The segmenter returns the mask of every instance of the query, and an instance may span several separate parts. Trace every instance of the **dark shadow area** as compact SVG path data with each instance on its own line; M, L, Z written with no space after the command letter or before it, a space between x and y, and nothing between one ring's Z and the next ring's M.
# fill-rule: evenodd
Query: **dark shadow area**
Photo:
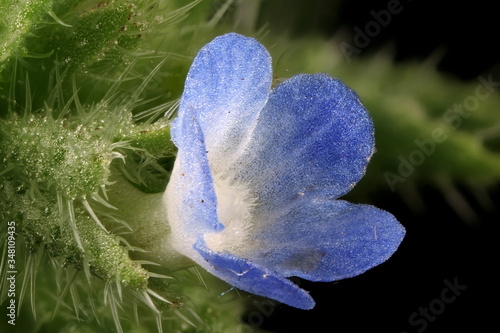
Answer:
M472 79L486 71L498 70L498 61L500 57L500 50L497 46L498 15L491 2L483 0L471 2L439 2L409 0L341 1L317 0L273 0L273 3L263 2L261 6L261 14L260 24L267 24L272 31L289 35L293 37L310 34L320 34L328 38L340 32L342 36L340 41L356 46L354 40L359 32L366 34L367 43L359 39L359 56L368 56L382 48L392 48L395 52L395 59L400 60L417 59L424 60L432 56L440 58L439 69L456 75L462 79Z

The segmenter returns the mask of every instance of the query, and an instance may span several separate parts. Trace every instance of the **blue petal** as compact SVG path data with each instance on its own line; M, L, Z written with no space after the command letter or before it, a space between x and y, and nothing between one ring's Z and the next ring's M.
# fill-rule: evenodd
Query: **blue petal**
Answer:
M172 125L190 140L189 146L179 150L172 173L164 198L174 241L177 245L180 252L189 257L193 251L191 247L199 236L208 232L221 230L225 227L217 220L217 201L213 185L213 181L206 154L204 138L195 118L182 123L177 121Z
M271 59L266 49L255 39L232 33L216 38L200 50L193 63L188 74L179 110L179 121L188 121L193 117L197 119L206 138L206 150L224 154L230 153L224 149L230 150L236 149L239 142L254 122L269 96L272 79ZM184 133L174 130L172 134L179 149L183 146L182 142L191 140Z
M263 266L271 268L283 276L297 276L313 281L332 281L347 278L358 275L388 259L396 250L404 237L405 229L390 213L368 205L358 205L339 200L307 200L301 197L296 203L281 211L281 215L268 228L255 235L250 250L247 255L249 259Z
M363 175L373 150L374 142L372 120L355 93L341 82L325 74L302 74L293 77L276 87L258 118L258 122L245 149L240 149L240 154L234 163L226 163L226 174L232 174L238 182L249 184L262 205L259 219L267 219L273 211L288 204L299 196L336 198L348 192ZM210 158L210 164L215 162Z
M315 302L307 292L288 280L275 274L273 271L260 266L248 260L237 257L231 254L213 251L206 247L201 239L193 246L206 262L201 265L214 275L234 286L242 290L258 295L273 299L288 305L302 309L308 310L314 308Z

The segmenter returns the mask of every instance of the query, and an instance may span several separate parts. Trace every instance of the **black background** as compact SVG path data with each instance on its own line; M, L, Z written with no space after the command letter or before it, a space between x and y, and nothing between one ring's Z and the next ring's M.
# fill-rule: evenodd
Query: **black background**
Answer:
M498 11L494 9L494 3L481 0L468 2L446 1L435 2L418 0L400 0L397 8L401 8L400 12L391 16L390 23L379 32L362 51L361 56L368 56L381 48L388 47L395 51L396 60L420 59L424 60L431 56L441 57L439 69L453 74L462 79L471 79L486 71L491 72L500 58L500 51L497 46L499 28ZM311 34L319 34L328 37L341 33L346 35L342 40L352 45L355 26L364 31L367 23L374 20L372 13L387 9L392 0L356 1L310 0L274 0L272 1L262 1L259 26L266 25L273 34L278 33L296 36ZM498 67L494 69L498 72Z
M443 57L439 64L440 70L452 73L463 79L471 79L484 72L493 70L494 66L498 64L500 53L498 46L498 34L499 30L498 11L494 9L492 2L482 1L458 2L440 2L400 0L402 9L400 13L393 16L388 26L372 41L374 49L391 43L396 47L397 59L404 60L416 58L422 59L442 51ZM339 16L342 25L363 27L373 18L370 12L387 8L388 1L344 1Z
M498 293L496 267L498 261L499 223L500 210L494 205L489 209L479 206L466 189L461 189L463 195L470 200L479 217L479 221L472 225L464 222L447 203L440 192L433 188L420 188L426 203L426 212L419 214L411 211L401 200L397 193L380 193L371 203L394 214L407 229L407 235L400 248L390 260L360 276L334 283L313 283L300 280L300 286L309 291L318 304L312 311L297 310L283 305L259 307L257 298L246 319L262 328L278 332L487 332L497 327ZM480 1L468 2L436 2L408 0L400 2L403 9L400 13L391 17L391 21L358 56L369 57L382 48L392 48L396 61L423 61L433 56L438 56L438 70L461 81L474 80L478 75L492 73L496 81L500 81L498 39L499 26L498 11L493 9L493 2ZM366 24L374 19L370 12L387 8L388 1L345 1L339 4L335 1L319 0L301 1L283 1L281 16L276 14L277 2L263 14L262 19L272 30L296 36L314 33L329 37L341 32L345 42L352 43L353 30L356 26L363 30ZM446 287L445 280L467 287L450 304L439 302ZM412 324L409 319L415 312L443 303L444 308L435 308L441 312L430 320L419 315L415 318L421 321ZM489 193L494 204L500 202L500 186L495 186Z

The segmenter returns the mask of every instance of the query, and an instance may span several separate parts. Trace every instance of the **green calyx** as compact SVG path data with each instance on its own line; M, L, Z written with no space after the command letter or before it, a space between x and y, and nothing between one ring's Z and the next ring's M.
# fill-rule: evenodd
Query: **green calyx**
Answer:
M15 116L3 122L3 139L0 143L1 150L7 168L14 168L19 175L38 189L50 189L51 187L65 197L72 200L95 191L101 184L105 184L109 173L109 166L112 159L117 156L112 150L112 145L99 138L92 138L92 134L80 127L69 128L64 120L53 120L50 116L39 114L41 115L22 118Z

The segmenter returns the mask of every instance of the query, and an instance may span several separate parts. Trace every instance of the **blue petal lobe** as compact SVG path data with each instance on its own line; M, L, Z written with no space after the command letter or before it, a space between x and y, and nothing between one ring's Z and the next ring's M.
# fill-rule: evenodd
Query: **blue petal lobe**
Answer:
M168 214L169 222L175 241L180 248L180 252L188 256L193 252L191 245L195 242L199 235L225 228L217 219L217 201L213 185L213 181L208 163L204 138L197 120L193 118L189 121L184 122L174 121L172 127L190 139L190 145L179 150L164 198Z
M193 63L188 74L179 110L180 121L188 121L192 117L197 119L206 138L206 147L208 151L227 155L237 147L239 142L253 124L269 95L272 79L271 59L266 49L254 39L233 33L230 33L216 38L200 50ZM174 131L173 136L179 148L183 145L181 141L189 141L189 137L182 133Z
M364 174L368 162L372 154L374 143L372 122L368 113L352 90L339 81L325 74L302 74L293 77L277 86L270 96L266 105L259 115L259 119L246 148L241 153L233 164L228 164L225 172L233 175L237 181L250 185L262 204L261 218L266 218L277 207L281 207L297 196L305 196L336 198L348 192ZM215 162L210 158L210 164Z
M332 281L352 277L358 275L388 259L397 249L405 234L405 228L389 213L369 205L361 205L353 204L340 200L302 200L298 199L297 203L282 211L280 216L269 228L254 236L250 251L245 255L251 260L263 266L271 268L283 276L296 276L313 281Z
M204 243L204 241L200 239L194 246L206 263L199 263L211 273L230 284L242 290L255 294L276 300L285 304L298 308L306 310L314 308L315 303L311 296L305 291L287 279L276 275L273 271L258 265L246 259L240 258L228 253L223 253L210 250Z

